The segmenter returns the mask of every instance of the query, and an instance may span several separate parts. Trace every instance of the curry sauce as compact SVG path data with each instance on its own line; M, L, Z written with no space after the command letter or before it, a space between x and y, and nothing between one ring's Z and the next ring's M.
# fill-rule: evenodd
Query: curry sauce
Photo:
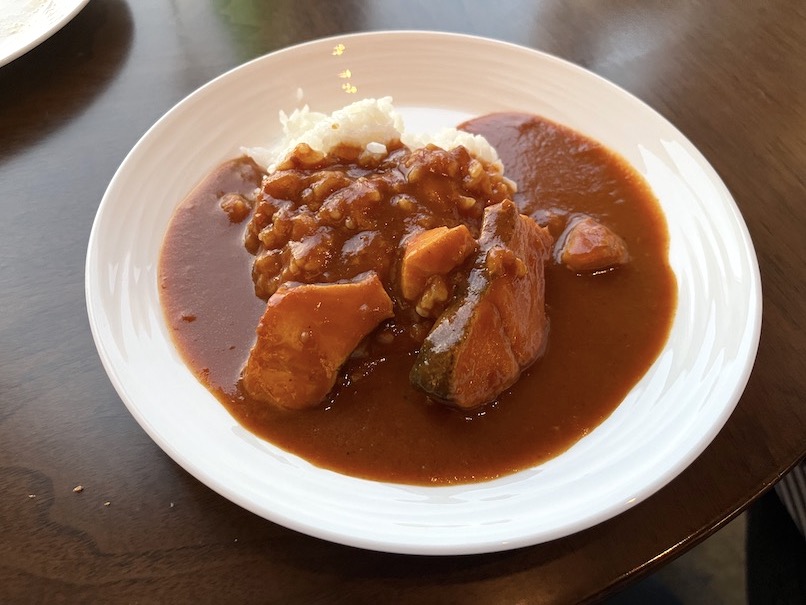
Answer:
M226 162L207 177L177 209L165 239L160 264L160 290L165 316L179 350L189 366L243 426L265 439L320 466L351 475L386 481L427 484L481 481L514 472L558 455L604 420L655 360L667 337L676 301L676 284L668 263L668 235L661 210L642 178L620 158L591 139L542 118L519 114L494 114L469 121L461 128L485 136L500 154L508 177L519 185L514 198L520 212L530 216L559 240L567 226L578 216L593 216L621 236L629 252L629 262L615 269L579 275L553 259L545 265L545 299L550 328L543 356L493 402L471 412L452 409L431 401L408 380L419 346L416 338L390 342L378 331L365 355L353 357L343 366L338 382L320 407L299 411L282 410L250 399L241 383L241 373L255 339L255 329L266 307L252 279L255 257L244 246L246 224L223 210L234 193L253 203L264 173L246 157Z

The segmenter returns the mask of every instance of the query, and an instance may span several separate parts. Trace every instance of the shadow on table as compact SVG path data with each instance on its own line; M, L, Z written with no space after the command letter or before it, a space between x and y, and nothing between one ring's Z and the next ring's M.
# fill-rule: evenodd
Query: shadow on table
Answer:
M83 112L108 86L119 72L129 53L133 34L132 16L128 5L123 0L112 0L108 2L91 2L70 22L52 36L30 51L0 69L0 164L58 128L71 118Z
M779 499L775 491L771 490L750 507L746 513L746 527L740 525L741 531L729 528L743 519L737 519L704 542L658 571L605 601L606 605L641 605L648 603L663 605L685 605L703 603L747 603L751 605L801 605L806 602L806 541ZM733 580L737 566L741 566L742 580ZM737 549L744 553L744 557L737 557Z
M774 603L784 605L806 603L806 541L774 491L769 491L749 509L747 536L747 583L748 603L752 605Z

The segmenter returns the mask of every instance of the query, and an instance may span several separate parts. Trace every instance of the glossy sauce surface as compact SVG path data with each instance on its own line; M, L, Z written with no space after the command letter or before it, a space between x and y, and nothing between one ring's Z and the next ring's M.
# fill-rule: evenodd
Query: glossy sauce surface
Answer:
M243 248L244 223L232 223L218 205L222 194L236 192L249 196L260 183L261 173L244 158L226 163L206 179L180 206L168 230L161 259L160 282L163 307L179 348L190 367L244 426L275 444L318 465L352 475L381 480L423 484L480 481L516 471L558 455L604 420L653 362L666 340L676 300L675 280L667 264L668 238L662 214L642 179L627 164L594 141L544 119L517 114L483 116L462 126L487 137L504 161L507 176L518 183L517 204L559 237L568 219L582 212L603 221L627 242L631 262L616 270L596 275L577 275L555 262L546 266L546 298L551 330L545 355L495 402L470 415L435 404L411 386L408 379L414 351L403 348L370 359L349 361L326 406L302 412L280 411L247 399L239 385L239 374L254 340L254 330L266 303L255 295L250 273L253 257Z

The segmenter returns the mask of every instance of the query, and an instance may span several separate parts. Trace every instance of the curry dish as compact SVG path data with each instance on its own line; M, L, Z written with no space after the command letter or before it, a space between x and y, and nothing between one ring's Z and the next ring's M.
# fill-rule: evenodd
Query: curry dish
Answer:
M502 158L507 176L460 147L447 151L431 146L412 150L396 141L379 157L345 145L324 156L302 146L269 176L247 157L228 161L207 177L178 208L165 238L160 267L161 301L178 347L189 366L245 428L317 465L355 476L395 482L438 484L487 480L534 465L562 452L605 419L652 364L667 338L676 301L675 279L667 263L668 237L662 213L643 180L629 165L593 140L541 118L520 114L494 114L469 121L460 128L486 137Z

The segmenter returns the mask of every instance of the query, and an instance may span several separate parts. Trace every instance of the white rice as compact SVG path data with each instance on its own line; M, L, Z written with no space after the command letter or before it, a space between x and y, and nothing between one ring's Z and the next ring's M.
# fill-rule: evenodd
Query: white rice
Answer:
M324 154L340 144L347 144L363 148L372 155L386 156L387 144L398 139L410 149L417 149L431 143L447 151L462 145L476 158L488 164L500 164L497 152L484 137L450 128L445 128L435 133L405 133L403 119L393 106L391 96L378 99L364 99L351 104L328 115L310 111L307 105L287 115L280 110L280 120L283 130L283 140L272 148L262 147L244 148L243 152L271 173L301 142Z
M472 156L488 164L500 164L497 152L493 146L482 136L473 134L453 128L444 128L434 133L403 133L400 140L411 149L416 149L432 144L445 150L450 150L459 146L464 146Z

